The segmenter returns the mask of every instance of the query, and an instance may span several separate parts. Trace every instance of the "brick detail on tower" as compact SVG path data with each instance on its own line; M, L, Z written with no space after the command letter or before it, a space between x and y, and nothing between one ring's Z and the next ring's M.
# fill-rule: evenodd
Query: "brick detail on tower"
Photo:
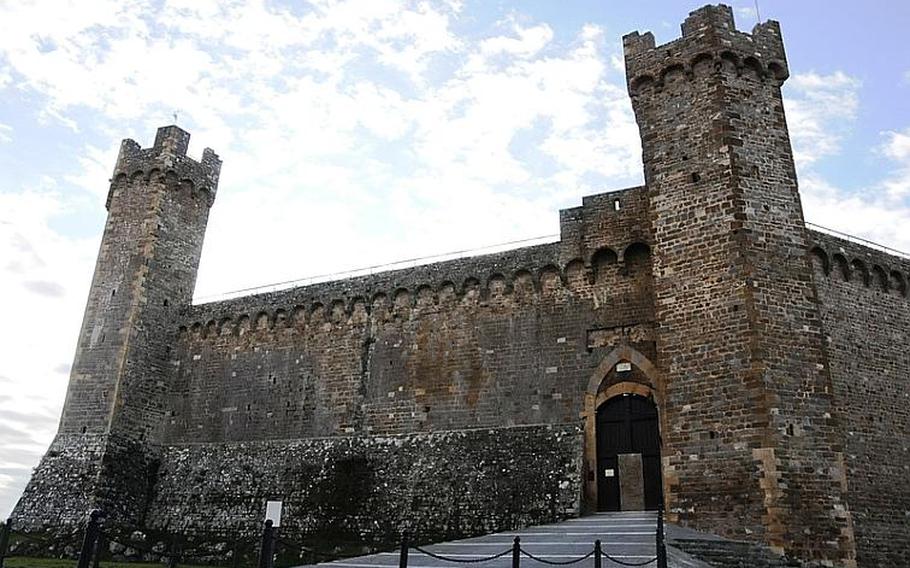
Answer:
M781 94L788 67L777 22L760 23L748 34L735 30L731 7L707 6L692 13L682 25L682 38L657 47L651 34L632 33L623 38L628 86L641 136L651 218L656 245L653 265L658 354L665 376L664 468L673 472L665 491L674 520L723 534L744 523L759 531L764 540L781 551L790 549L804 558L853 563L853 530L843 491L842 446L832 412L832 390L816 291L807 254L808 243Z

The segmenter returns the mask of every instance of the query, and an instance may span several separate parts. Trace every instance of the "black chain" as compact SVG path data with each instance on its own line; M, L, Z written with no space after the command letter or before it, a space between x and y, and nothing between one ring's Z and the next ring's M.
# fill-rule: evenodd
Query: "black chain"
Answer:
M105 538L108 542L117 544L126 548L132 548L140 552L156 556L160 559L167 558L173 558L179 560L204 559L209 559L219 556L220 552L187 554L186 552L176 550L158 551L153 548L125 539L113 538L111 534L105 532L100 534L98 538ZM244 541L238 541L238 545L248 545L251 543ZM235 546L234 548L241 550L246 547Z
M560 566L570 565L584 561L594 555L595 551L593 550L587 554L581 557L566 561L553 561L538 557L533 555L522 548L521 547L520 552L529 558L533 560L544 564Z
M324 553L308 547L304 546L292 541L288 541L280 538L276 538L276 542L301 553L311 554L315 556L320 556L326 558L336 558L335 555Z
M50 537L42 537L34 536L28 533L14 533L10 532L10 540L14 539L12 538L22 539L40 544L52 544L54 540Z
M411 546L411 548L421 553L436 559L449 562L468 564L475 563L482 563L494 560L510 554L513 550L512 547L500 553L488 557L474 558L470 559L454 558L448 557L434 553L417 546Z
M144 553L158 556L160 558L169 558L176 555L173 553L161 552L157 551L152 548L129 541L123 541L119 540L108 533L101 533L98 537L106 539L110 543L117 544L126 548L132 548Z
M286 547L294 549L300 552L315 553L315 550L309 548L294 542L288 541L280 538L276 538L275 541L280 544L285 545Z
M622 561L611 556L607 554L603 554L604 557L613 562L619 564L623 566L632 567L640 567L654 562L658 559L655 557L649 560L643 562L637 563L633 563Z

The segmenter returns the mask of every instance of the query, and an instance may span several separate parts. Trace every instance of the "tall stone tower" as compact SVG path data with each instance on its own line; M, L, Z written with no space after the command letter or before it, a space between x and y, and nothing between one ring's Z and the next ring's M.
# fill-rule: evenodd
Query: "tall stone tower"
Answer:
M215 196L222 161L208 148L198 162L186 156L190 135L175 125L159 128L153 147L144 150L133 140L122 141L107 200L108 215L89 295L58 433L12 515L26 525L62 526L78 523L89 509L98 508L124 523L140 522L155 469L155 447L160 437L169 355L176 328L172 318L191 301L209 211Z
M780 89L789 73L778 22L759 23L750 34L736 31L731 8L719 4L693 11L682 25L682 38L657 47L652 33L626 35L624 45L628 87L642 139L644 169L655 241L654 277L658 348L665 377L663 407L664 483L669 512L680 522L731 536L759 539L800 556L852 565L854 552L852 523L844 497L846 486L843 459L832 414L831 383L817 297L807 253L809 249Z

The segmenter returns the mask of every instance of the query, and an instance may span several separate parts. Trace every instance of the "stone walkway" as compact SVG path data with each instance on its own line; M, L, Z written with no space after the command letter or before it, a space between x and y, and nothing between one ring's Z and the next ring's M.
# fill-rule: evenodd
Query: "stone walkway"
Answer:
M592 552L595 539L600 539L604 553L622 562L631 563L642 563L655 557L656 516L651 512L624 512L620 513L604 513L568 520L555 524L530 527L518 531L498 533L469 539L434 544L423 547L427 551L463 561L497 554L511 548L514 537L520 537L522 548L536 557L552 562L566 562ZM445 562L412 549L410 550L408 568L454 568L468 566L483 568L511 568L511 552L498 559L480 564L466 564ZM395 551L319 564L324 568L399 568L399 552ZM681 568L704 568L709 566L668 545L669 566ZM543 568L545 564L522 555L521 564L522 568ZM571 565L578 568L593 568L594 561L592 557ZM620 566L604 556L603 568L613 568ZM667 525L668 536L681 529ZM656 568L655 561L642 568Z

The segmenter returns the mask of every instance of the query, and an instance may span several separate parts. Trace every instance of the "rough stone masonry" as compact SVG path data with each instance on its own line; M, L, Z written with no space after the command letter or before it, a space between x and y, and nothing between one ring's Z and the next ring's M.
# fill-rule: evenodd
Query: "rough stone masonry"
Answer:
M560 211L561 239L555 243L200 305L190 303L208 214L215 196L221 162L208 148L199 163L185 156L190 135L175 126L161 128L151 149L124 140L111 183L105 228L58 434L13 513L17 528L39 530L73 527L95 506L120 525L183 533L254 534L270 498L285 502L284 528L291 533L387 542L406 526L427 538L464 536L546 522L610 506L604 449L613 446L606 429L622 423L598 412L620 396L649 402L659 415L659 458L652 474L646 458L631 460L653 475L672 522L766 544L779 552L836 566L896 566L910 563L910 380L908 279L910 261L812 230L804 222L781 95L789 71L778 23L771 21L737 32L729 6L696 9L682 25L682 38L657 47L652 34L632 33L623 38L628 86L642 141L646 185L585 197L579 207Z

